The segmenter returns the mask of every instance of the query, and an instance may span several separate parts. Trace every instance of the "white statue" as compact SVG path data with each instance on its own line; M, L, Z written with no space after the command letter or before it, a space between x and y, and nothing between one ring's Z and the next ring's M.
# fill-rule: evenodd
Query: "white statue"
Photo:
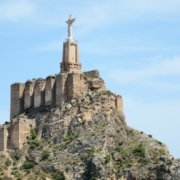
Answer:
M76 18L72 18L70 14L68 21L67 19L66 23L68 24L68 39L73 39L73 35L72 24L74 23L75 19Z

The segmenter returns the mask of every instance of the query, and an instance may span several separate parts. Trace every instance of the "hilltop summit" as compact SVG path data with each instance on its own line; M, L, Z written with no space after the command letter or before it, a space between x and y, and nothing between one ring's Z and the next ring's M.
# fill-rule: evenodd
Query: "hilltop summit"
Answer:
M50 180L48 179L61 180L65 179L70 180L92 180L97 179L108 180L151 180L162 179L169 180L180 179L180 161L175 159L170 155L167 147L163 143L156 140L151 136L131 128L127 125L123 111L123 103L122 96L117 95L106 89L104 81L100 76L99 71L95 70L87 72L82 72L80 63L77 42L73 39L72 25L75 19L70 16L66 22L68 25L68 37L63 45L63 52L60 73L54 76L49 76L45 79L34 79L25 83L16 83L11 86L11 121L5 124L0 127L0 179L29 179Z

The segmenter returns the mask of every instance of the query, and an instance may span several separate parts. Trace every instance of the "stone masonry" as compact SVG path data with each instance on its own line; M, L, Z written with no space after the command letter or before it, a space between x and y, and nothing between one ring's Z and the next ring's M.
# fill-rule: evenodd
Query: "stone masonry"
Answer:
M16 119L16 117L25 112L29 109L35 109L44 106L61 106L65 103L70 101L75 98L82 98L90 92L95 90L96 91L102 91L106 90L103 79L102 81L97 70L82 73L81 69L81 65L79 60L78 43L73 39L72 32L72 24L75 20L70 17L67 22L68 26L68 37L63 45L63 50L62 61L60 65L60 73L56 75L51 75L44 79L41 78L37 79L30 80L24 83L16 83L11 85L11 111L10 113L11 121L9 124L0 126L0 151L4 151L8 149L22 148L24 143L26 143L28 137L30 133L31 128L35 127L35 123L34 120L24 119ZM119 112L123 112L123 104L121 96L117 96L114 102L112 102L113 106L119 110Z

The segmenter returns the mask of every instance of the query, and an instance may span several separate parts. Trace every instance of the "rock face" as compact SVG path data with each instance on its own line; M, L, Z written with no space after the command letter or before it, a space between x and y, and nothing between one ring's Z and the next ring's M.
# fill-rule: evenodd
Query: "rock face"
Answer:
M117 97L116 95L106 90L99 92L95 89L81 99L73 99L62 106L50 107L42 107L38 109L30 110L23 114L23 118L35 120L36 128L31 129L31 134L27 143L22 150L10 151L1 154L0 159L1 165L0 169L1 175L1 179L49 179L86 180L98 179L107 180L136 180L150 179L148 180L163 179L167 180L176 179L180 179L180 161L176 160L170 155L166 146L162 143L143 133L128 127L126 123L124 114L118 110L114 103Z

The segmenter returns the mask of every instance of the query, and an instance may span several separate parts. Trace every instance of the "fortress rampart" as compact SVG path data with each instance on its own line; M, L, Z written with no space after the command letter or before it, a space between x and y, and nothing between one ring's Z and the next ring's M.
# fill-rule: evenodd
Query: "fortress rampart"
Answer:
M90 89L94 89L105 90L104 82L100 77L98 71L88 71L90 72L79 73L81 72L71 73L61 73L55 76L49 76L45 79L34 79L23 84L21 83L16 83L11 86L11 119L17 115L24 112L30 108L37 108L43 106L57 106L69 101L74 98L81 98L87 94ZM122 108L122 102L117 100L120 98L118 96L115 104L119 109Z
M82 97L85 92L87 92L87 88L88 88L85 84L85 76L81 73L62 73L56 76L49 76L45 79L40 79L28 81L24 84L20 83L16 83L11 86L11 119L17 115L25 111L30 108L37 108L41 106L46 106L61 105L71 99L75 97Z

